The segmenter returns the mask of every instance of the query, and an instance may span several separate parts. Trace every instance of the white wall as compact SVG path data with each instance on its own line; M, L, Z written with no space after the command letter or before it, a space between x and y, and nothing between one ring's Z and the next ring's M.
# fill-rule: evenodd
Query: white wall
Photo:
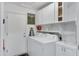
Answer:
M27 20L27 13L32 13L35 14L36 12L35 10L31 10L27 8L20 7L16 5L10 4L9 3L5 3L5 18L7 18L7 13L15 13L15 14L18 13L18 14L23 14L26 15L26 20ZM31 25L26 24L27 26L31 26ZM27 23L27 22L26 22ZM33 25L32 26L33 26Z
M6 13L7 15L7 11L9 13L15 13L22 14L26 15L26 19L27 21L27 13L33 13L34 14L38 11L34 10L31 10L27 8L25 8L15 5L7 3L5 3L5 12L6 14L5 15L7 19ZM28 26L32 27L30 26L32 25L28 25L28 23L26 27L27 29L27 33L29 30L29 28L27 28ZM32 26L33 27L33 24ZM27 36L28 36L28 35L27 34ZM26 23L27 23L27 22L26 22Z
M76 33L77 31L77 35L76 38L77 36L77 41L78 47L79 47L79 2L75 3L77 4L77 8L76 6L77 12L76 14L77 18L76 24L77 26L77 30ZM78 53L77 54L79 57L79 48L78 48L78 52L77 50Z
M26 15L26 20L27 20L27 13L32 13L35 14L36 12L35 10L31 10L27 8L20 7L16 5L8 4L5 5L5 9L7 12L11 12L11 13L21 13L21 14L25 14ZM27 28L27 33L29 31L29 28ZM31 25L29 25L27 24L27 27L29 26L31 26ZM32 27L34 26L32 25ZM27 23L27 22L26 22Z
M62 40L67 43L72 44L73 44L77 45L76 34L76 22L72 21L73 22L69 22L59 23L55 24L57 23L52 24L42 25L43 28L42 31L53 32L59 32L62 36Z

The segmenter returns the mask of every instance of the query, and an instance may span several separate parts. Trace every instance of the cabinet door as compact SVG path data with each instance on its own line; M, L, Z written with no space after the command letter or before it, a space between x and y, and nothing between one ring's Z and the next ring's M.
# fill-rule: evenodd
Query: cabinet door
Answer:
M50 18L49 16L50 22L50 23L54 23L55 21L55 3L51 3L53 4L50 4L49 10L50 8L49 12L50 10L49 14Z
M63 21L68 21L77 20L75 19L77 12L77 3L73 2L64 2L63 5L63 11L64 9L63 13L64 11L63 15L64 13L64 17ZM75 11L75 12L74 13L74 11Z
M30 38L28 40L28 54L31 56L42 56L43 54L43 49L41 44L35 40Z
M56 46L55 42L51 43L53 42L46 44L43 45L44 50L43 48L43 50L44 54L42 55L47 56L56 56Z
M43 13L42 11L43 15L44 24L53 23L54 23L54 3L51 4L47 6L48 7L43 8Z
M76 50L74 49L65 48L65 56L76 56Z
M36 21L37 24L44 24L53 23L54 21L54 11L55 7L54 9L54 3L51 4L42 9L37 12Z
M63 56L64 54L63 50L65 49L61 46L57 45L56 46L56 55L59 56Z
M37 12L36 17L36 24L38 25L39 24L43 24L43 14L42 10L41 10Z
M41 12L37 12L36 17L36 21L35 19L37 25L38 23L39 25L39 13Z

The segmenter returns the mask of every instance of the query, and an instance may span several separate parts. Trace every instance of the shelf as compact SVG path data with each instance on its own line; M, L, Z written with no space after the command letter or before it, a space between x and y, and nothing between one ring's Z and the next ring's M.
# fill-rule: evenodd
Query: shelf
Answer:
M62 14L62 8L58 8L58 16L61 16Z
M63 23L74 22L76 21L74 20L69 20L71 21L65 21L55 22L56 24L59 23L57 24Z
M59 16L57 17L64 17L61 15Z
M44 25L55 24L60 24L72 22L75 22L75 20L71 20L69 21L58 21L54 23L50 23L44 24L37 24L40 25Z
M62 6L58 6L58 8L62 8Z
M67 35L75 34L75 32L65 31L64 30L62 34Z
M45 32L50 33L60 33L62 35L69 35L67 36L71 35L75 35L75 32L65 31L64 32L58 31L52 31L46 30L42 30L41 31L37 31L37 32L41 32L45 33L43 32L47 33Z
M58 33L63 34L59 31L53 31L41 30L43 31L38 31L36 32L44 33L55 34L60 34Z
M58 17L58 21L62 21L62 17Z

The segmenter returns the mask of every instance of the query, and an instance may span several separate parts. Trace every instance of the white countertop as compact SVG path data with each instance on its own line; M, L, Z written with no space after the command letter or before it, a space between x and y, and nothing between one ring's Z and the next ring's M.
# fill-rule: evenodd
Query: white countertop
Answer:
M30 37L30 38L37 41L41 43L45 43L56 42L58 41L58 38L54 37L56 36L50 37L43 37L34 36Z

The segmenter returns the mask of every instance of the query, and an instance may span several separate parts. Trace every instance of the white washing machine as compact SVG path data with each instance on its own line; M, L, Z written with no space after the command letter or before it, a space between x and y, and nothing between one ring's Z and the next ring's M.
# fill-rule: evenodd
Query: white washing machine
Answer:
M56 54L56 46L55 45L57 44L54 44L58 41L58 37L56 35L52 35L52 36L47 35L46 37L39 37L41 36L37 37L39 36L29 37L28 42L28 54L31 56L55 56Z

